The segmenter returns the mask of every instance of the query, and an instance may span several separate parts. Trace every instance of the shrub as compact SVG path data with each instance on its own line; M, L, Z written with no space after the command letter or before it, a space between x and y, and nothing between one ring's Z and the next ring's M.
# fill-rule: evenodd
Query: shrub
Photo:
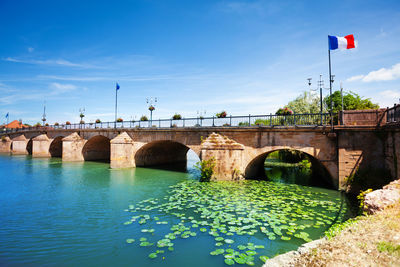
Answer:
M249 126L249 123L247 122L239 122L238 126L242 127L247 126Z
M119 118L115 121L118 122L123 122L123 119L121 118Z
M59 126L59 124L60 123L56 122L55 121L54 126Z
M65 124L67 125L71 125L72 124L68 121L67 120Z
M49 126L48 122L47 124L46 122L45 126Z
M292 115L293 113L293 111L287 107L283 108L279 108L277 112L276 111L276 115Z
M218 118L226 118L227 114L226 111L222 111L221 113L217 113L216 116Z
M148 120L147 116L143 115L142 117L141 115L140 121L148 121Z
M262 126L263 125L268 125L270 124L270 120L257 119L256 121L255 119L254 125Z
M228 123L226 123L222 125L225 127L230 126L230 124Z
M95 123L101 123L101 120L100 119L96 119Z
M200 182L209 182L214 172L215 164L216 166L216 161L214 157L211 158L207 160L203 160L196 163L195 168L199 169L201 171Z
M177 126L177 124L173 124L172 123L171 128L176 128Z
M174 114L172 118L174 120L181 120L182 118L183 117L179 114Z

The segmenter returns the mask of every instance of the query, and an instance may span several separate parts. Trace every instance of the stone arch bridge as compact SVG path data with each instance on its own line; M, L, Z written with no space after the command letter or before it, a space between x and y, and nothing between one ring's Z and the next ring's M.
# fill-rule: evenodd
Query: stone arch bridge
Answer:
M203 161L212 157L216 158L215 178L219 180L235 180L259 175L263 170L263 164L268 153L281 149L292 149L304 152L320 163L329 174L332 182L338 188L343 188L345 184L345 179L359 168L364 166L390 169L394 177L400 174L397 165L400 157L396 157L400 150L399 145L400 139L398 129L391 130L368 127L339 127L332 131L328 127L318 127L252 128L230 127L188 128L155 129L151 128L129 129L85 129L81 130L73 129L46 129L28 130L1 136L0 152L7 152L14 155L23 154L30 154L34 157L62 157L63 161L105 160L110 162L110 168L126 168L140 166L148 166L172 163L185 160L187 151L191 148Z

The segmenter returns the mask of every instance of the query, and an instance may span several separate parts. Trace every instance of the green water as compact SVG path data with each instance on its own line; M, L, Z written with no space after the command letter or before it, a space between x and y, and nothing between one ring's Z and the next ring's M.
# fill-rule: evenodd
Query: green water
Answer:
M229 263L245 261L260 267L263 262L258 258L264 255L270 257L294 249L309 240L318 238L337 220L342 218L348 206L338 191L261 181L206 183L197 182L196 173L189 165L188 172L140 168L125 170L110 170L108 164L91 162L79 163L62 163L60 159L33 159L23 156L0 156L0 266L211 266L225 266ZM153 246L139 246L143 244L153 243Z

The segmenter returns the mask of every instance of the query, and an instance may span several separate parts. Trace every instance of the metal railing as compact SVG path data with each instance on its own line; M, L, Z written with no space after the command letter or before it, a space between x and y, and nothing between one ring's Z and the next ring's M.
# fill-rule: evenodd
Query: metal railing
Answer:
M175 128L198 127L267 127L290 126L319 126L328 125L330 122L330 113L303 114L281 115L275 115L271 114L267 115L229 116L223 118L213 117L182 118L178 120L170 119L161 119L149 121L133 121L111 122L87 123L78 123L58 124L42 126L35 126L23 128L11 129L2 129L2 132L13 132L37 130L67 130L71 129L76 130L91 129L95 129L148 128Z
M387 123L400 123L400 105L396 105L396 103L392 108L388 108L387 111Z

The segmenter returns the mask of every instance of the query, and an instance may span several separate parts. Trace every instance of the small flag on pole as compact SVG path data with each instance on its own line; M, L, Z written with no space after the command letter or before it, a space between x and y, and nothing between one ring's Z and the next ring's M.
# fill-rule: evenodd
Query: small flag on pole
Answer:
M5 117L5 118L9 118L9 113L7 113Z
M354 37L352 34L344 37L332 36L328 36L329 45L329 49L331 50L340 49L348 49L355 48L355 42Z
M120 88L119 84L117 82L116 84L116 90L119 90Z

